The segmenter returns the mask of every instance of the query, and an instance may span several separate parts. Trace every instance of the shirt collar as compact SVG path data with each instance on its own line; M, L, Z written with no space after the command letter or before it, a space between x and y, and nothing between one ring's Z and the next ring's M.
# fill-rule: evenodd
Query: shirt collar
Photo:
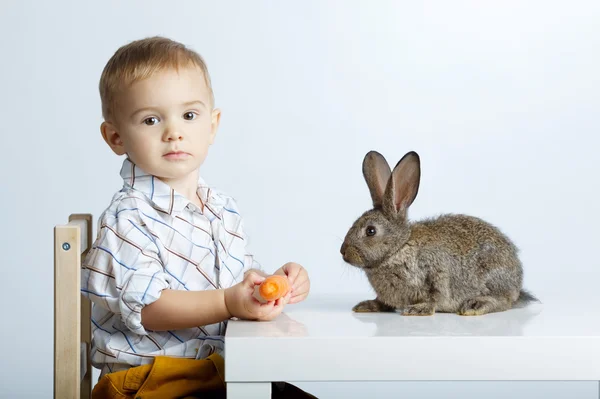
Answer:
M123 179L124 188L131 188L142 193L157 207L166 213L170 214L180 212L191 203L187 198L156 177L147 173L134 163L127 157L123 163L120 174ZM203 204L208 205L212 211L220 211L225 204L223 198L214 190L209 187L204 180L200 177L198 183L197 194Z

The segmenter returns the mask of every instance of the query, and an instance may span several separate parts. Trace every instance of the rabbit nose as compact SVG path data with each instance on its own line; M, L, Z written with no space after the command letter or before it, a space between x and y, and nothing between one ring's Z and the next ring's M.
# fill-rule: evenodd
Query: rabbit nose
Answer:
M342 256L344 255L347 248L347 244L344 242L341 247L340 252L342 255Z

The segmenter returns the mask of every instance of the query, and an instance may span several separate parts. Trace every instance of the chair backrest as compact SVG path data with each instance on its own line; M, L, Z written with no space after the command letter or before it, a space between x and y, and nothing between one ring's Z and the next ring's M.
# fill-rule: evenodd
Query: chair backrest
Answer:
M92 378L91 364L89 356L91 341L91 304L89 300L81 295L81 263L92 243L92 214L72 214L69 218L69 223L65 225L57 225L54 229L54 388L54 398L61 399L91 398Z

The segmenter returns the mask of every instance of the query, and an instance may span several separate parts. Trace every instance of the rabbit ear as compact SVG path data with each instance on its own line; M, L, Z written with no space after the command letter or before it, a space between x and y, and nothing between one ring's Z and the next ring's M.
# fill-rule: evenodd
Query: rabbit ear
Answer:
M380 208L383 204L383 198L386 186L387 183L391 174L391 169L384 157L376 151L371 151L365 155L363 162L363 174L369 189L373 203L373 208Z
M403 156L394 169L389 179L384 196L383 207L384 213L394 218L406 219L408 207L412 204L416 197L418 192L420 180L420 160L419 155L415 152L411 151Z

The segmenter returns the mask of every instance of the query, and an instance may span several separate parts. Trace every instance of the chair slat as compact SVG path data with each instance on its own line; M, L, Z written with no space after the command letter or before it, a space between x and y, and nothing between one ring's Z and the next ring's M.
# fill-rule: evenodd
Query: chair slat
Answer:
M88 354L91 343L91 304L89 300L81 295L81 263L87 252L92 242L92 216L88 214L74 214L69 217L69 224L55 226L54 233L54 265L55 269L54 284L55 313L54 320L54 397L62 399L91 398L92 380L91 363L88 355L83 358L86 364L82 366L81 343L84 343ZM82 379L81 372L82 368L85 372Z

